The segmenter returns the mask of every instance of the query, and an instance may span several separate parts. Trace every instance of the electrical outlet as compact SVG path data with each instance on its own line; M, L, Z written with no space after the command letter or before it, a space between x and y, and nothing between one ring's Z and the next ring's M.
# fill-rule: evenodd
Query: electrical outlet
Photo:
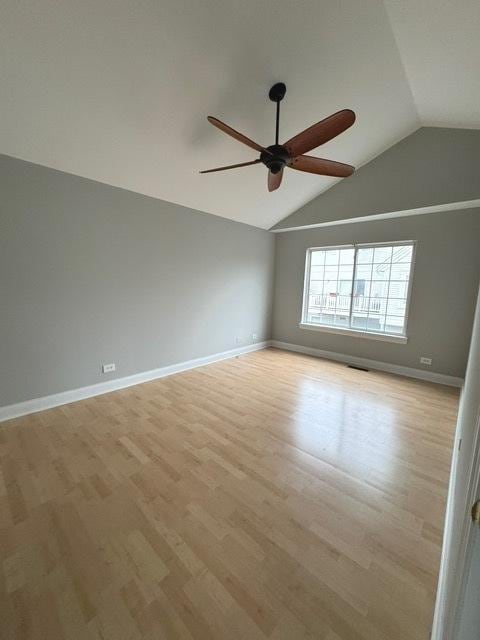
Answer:
M430 365L432 364L432 359L430 358L425 357L421 357L420 360L421 364Z
M106 364L102 365L102 371L103 373L107 373L112 372L116 370L116 366L115 363L110 363L112 364Z
M257 342L258 336L256 333L253 333L252 336L252 340L255 344L256 340Z

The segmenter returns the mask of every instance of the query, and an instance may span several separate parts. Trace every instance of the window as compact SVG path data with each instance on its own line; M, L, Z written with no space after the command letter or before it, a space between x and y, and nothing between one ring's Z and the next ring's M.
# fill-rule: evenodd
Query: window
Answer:
M307 250L304 298L301 325L307 328L317 328L325 330L350 332L396 338L400 341L406 341L406 327L414 248L414 242L315 248Z

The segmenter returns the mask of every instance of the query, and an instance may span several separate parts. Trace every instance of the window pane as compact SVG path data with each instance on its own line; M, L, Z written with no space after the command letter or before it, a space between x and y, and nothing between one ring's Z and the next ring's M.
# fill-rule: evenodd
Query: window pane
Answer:
M349 281L351 282L353 274L353 264L349 265L340 265L338 269L338 277L340 280Z
M408 290L408 282L406 281L400 282L402 281L395 281L391 280L390 282L388 296L390 298L407 298Z
M325 261L325 252L323 251L312 251L311 254L311 265L312 267L316 265L323 265Z
M347 280L346 279L338 281L337 292L340 295L342 295L350 297L351 295L351 280Z
M391 267L391 280L397 280L404 281L408 280L410 269L410 263L393 263Z
M323 290L323 281L311 281L310 288L310 294L317 295L321 295Z
M337 326L345 328L349 328L349 314L340 314L336 313L334 321L334 325Z
M370 316L382 315L386 315L387 305L387 299L383 298L370 298L368 302L368 311Z
M357 264L356 272L355 276L356 280L371 280L372 272L372 264L364 265Z
M387 280L379 281L375 280L371 282L370 292L370 296L374 298L384 297L385 299L389 294L389 284Z
M351 249L342 249L340 252L340 264L352 264L353 266L354 258L354 250L353 248Z
M338 266L326 266L325 268L325 272L324 277L326 280L336 280L338 276Z
M322 266L312 266L311 269L310 274L310 278L314 280L321 280L324 278L325 268Z
M350 306L351 298L349 294L347 295L340 295L340 293L337 297L336 304L336 311L338 312L340 311L348 314L349 316L350 310Z
M335 315L331 314L319 313L321 314L316 314L315 319L315 323L317 324L328 325L332 325L333 323L334 316Z
M338 265L339 261L339 251L337 250L330 250L326 252L326 261L325 261L327 265Z
M404 319L399 317L393 316L387 316L386 320L385 331L386 333L395 334L402 334L404 329Z
M390 262L387 263L375 264L374 263L372 271L372 280L389 280L390 276Z
M392 246L388 247L381 247L375 248L374 252L374 256L373 263L390 263L392 254Z
M315 312L319 312L323 307L323 301L324 297L323 292L314 292L309 297L309 311Z
M353 300L353 313L360 314L367 313L368 309L369 299L363 296L355 296Z
M371 286L370 280L356 279L354 283L354 297L369 297L370 293L370 284Z
M385 333L402 334L404 330L404 321L406 314L406 303L410 273L410 262L413 255L413 245L391 246L360 248L357 253L359 260L356 267L354 286L354 296L352 312L351 327L378 333ZM372 264L367 263L368 259Z
M372 263L373 261L374 249L372 248L359 248L357 252L357 264Z
M391 315L404 317L406 312L406 300L398 299L389 299L387 307L387 315Z
M413 251L413 247L411 244L406 246L401 246L393 247L393 262L397 263L400 262L405 262L410 264L412 259Z
M369 315L367 319L367 325L366 327L368 331L379 333L384 333L384 316L373 316Z
M326 279L324 282L324 289L323 287L324 294L331 295L336 294L337 292L337 280L336 278L332 278L330 279Z
M352 315L352 321L351 328L359 330L365 330L366 328L367 317L366 314L359 313L357 312L353 312Z

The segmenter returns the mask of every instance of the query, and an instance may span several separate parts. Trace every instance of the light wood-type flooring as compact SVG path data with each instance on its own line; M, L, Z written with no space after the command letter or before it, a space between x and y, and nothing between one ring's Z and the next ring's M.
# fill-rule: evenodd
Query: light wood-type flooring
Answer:
M2 640L171 640L175 639L216 640L428 640L431 625L458 395L454 389L377 372L356 371L341 364L270 349L0 424L0 623Z

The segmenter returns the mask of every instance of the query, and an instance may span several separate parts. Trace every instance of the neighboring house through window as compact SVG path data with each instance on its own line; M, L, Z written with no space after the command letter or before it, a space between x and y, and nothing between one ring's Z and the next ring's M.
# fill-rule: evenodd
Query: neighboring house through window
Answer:
M405 342L415 245L413 241L392 243L351 245L336 247L311 248L307 250L304 296L301 323L302 327L366 334L370 337L379 336L396 338Z

